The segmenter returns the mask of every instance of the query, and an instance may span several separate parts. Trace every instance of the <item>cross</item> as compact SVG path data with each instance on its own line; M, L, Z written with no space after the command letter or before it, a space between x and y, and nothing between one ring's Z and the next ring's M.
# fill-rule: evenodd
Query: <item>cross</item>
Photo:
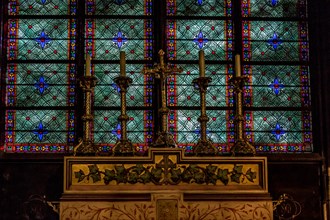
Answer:
M161 146L169 145L175 147L176 145L171 134L168 133L167 124L167 118L169 111L169 110L166 105L166 81L168 76L173 73L179 73L183 71L182 68L172 67L169 64L165 65L164 58L165 53L162 49L158 52L159 56L159 64L155 64L152 69L143 69L142 73L145 74L150 74L154 76L155 78L160 79L161 83L160 88L161 86L161 107L159 111L162 116L162 123L160 134L156 141L156 145L163 145Z

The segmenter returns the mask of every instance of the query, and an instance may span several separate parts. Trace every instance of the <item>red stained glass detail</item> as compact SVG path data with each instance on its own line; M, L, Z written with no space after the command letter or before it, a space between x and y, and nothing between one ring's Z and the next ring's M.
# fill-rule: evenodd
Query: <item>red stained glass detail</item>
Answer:
M286 99L289 101L291 101L291 97L290 96Z
M134 117L130 117L130 121L133 121L134 119Z
M57 73L57 71L53 71L53 74L56 75Z
M57 99L57 96L53 96L52 99L55 100Z
M266 52L261 52L261 55L264 55L265 53Z
M30 54L30 53L33 51L29 50L26 52Z
M216 96L212 96L212 99L215 100L217 99Z
M104 100L108 100L110 98L108 96L104 96Z
M213 117L212 120L215 121L216 121L216 117Z
M55 5L54 8L57 9L59 8L58 5Z
M133 29L136 27L133 25L131 25L130 28Z
M130 74L132 75L136 72L133 71L131 71Z
M130 96L130 99L133 100L136 98L134 96Z
M186 30L189 30L190 28L190 26L186 26Z
M54 50L54 54L57 54L57 50Z
M213 6L209 8L211 9L209 10L214 11L215 9L215 7Z
M288 117L288 121L291 121L293 119L290 117Z
M216 75L216 72L214 71L212 71L212 75Z
M130 53L133 54L135 53L135 50L131 50Z
M27 74L31 74L31 70L27 70Z
M212 55L215 55L217 53L214 51L212 51Z
M187 52L186 50L186 54L190 54L190 53L189 49Z
M260 27L260 30L263 31L264 31L264 27Z
M54 115L52 118L53 122L54 121L57 119Z
M109 50L105 50L105 53L109 53Z
M29 29L33 29L31 28L34 26L30 25L28 27Z
M104 117L104 120L107 121L108 119L108 117Z
M26 119L28 122L30 119L30 117L27 116Z
M264 72L260 73L264 76L266 75L266 72Z
M215 27L213 26L212 25L211 30L215 30Z
M192 119L189 117L187 117L187 120L190 121Z
M262 119L265 121L267 121L267 118L265 117Z
M29 9L32 9L34 7L31 5L29 5Z
M191 98L191 96L187 96L187 99L190 100Z
M109 27L109 25L105 25L105 28L108 29Z
M54 29L58 29L58 26L56 25L55 24Z

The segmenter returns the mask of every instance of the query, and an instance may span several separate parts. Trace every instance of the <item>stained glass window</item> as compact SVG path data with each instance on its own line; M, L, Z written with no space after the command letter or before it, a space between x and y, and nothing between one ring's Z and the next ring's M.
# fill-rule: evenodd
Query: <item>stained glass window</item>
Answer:
M250 77L249 83L245 90L245 104L249 109L246 113L246 133L251 142L255 143L256 148L258 152L312 152L310 97L309 73L308 62L308 33L307 24L306 1L302 0L278 1L262 1L254 0L248 1L242 0L242 9L242 37L244 60L244 73Z
M169 0L163 1L141 0L88 0L77 8L77 0L8 0L4 22L7 50L1 66L5 68L5 84L3 88L4 140L2 150L6 152L69 152L82 136L83 94L79 93L79 80L83 76L86 53L92 56L92 74L98 79L93 94L93 113L94 117L91 136L96 145L104 152L111 152L114 145L121 136L121 126L118 120L120 113L120 89L113 80L120 74L119 59L120 50L126 53L126 73L132 80L126 95L128 120L127 125L128 137L135 146L137 154L144 155L157 136L159 124L159 87L152 75L142 75L141 71L159 61L157 53L161 49L166 51L166 62L174 66L183 68L183 73L173 73L168 77L166 102L170 112L168 116L168 128L180 148L184 148L187 154L191 154L200 137L200 95L191 82L199 76L198 54L201 49L205 52L206 76L212 79L206 92L207 124L207 136L222 155L229 152L234 142L235 95L229 81L235 75L233 55L240 54L242 58L242 71L249 79L244 88L245 135L255 146L258 152L312 152L310 83L306 0L241 0L236 2L228 0Z
M199 50L204 50L206 63L206 76L211 77L212 81L209 86L206 94L207 114L210 119L207 125L207 136L211 140L221 153L225 153L229 151L230 143L234 142L233 129L233 95L228 82L233 73L232 65L233 49L233 33L232 4L228 1L202 1L168 0L167 5L166 36L168 59L172 62L184 69L183 73L174 75L169 78L168 83L169 87L167 104L171 109L169 117L169 130L174 133L174 136L180 147L184 147L187 153L191 153L200 138L200 124L197 120L201 113L199 109L200 103L200 93L193 87L192 80L199 77L198 57ZM197 110L190 110L193 106Z
M75 65L72 61L75 57L74 44L76 35L75 28L75 20L73 16L76 12L75 1L54 1L40 0L36 1L28 0L23 1L10 0L8 8L7 36L8 42L7 56L5 61L7 67L6 84L6 95L5 104L6 108L5 119L5 152L67 152L75 141L75 71ZM47 15L47 19L42 17Z
M117 141L121 136L121 127L118 117L120 114L120 89L114 81L115 77L119 76L119 52L123 50L126 54L127 64L126 68L127 76L132 79L132 83L129 87L126 95L128 112L129 119L127 123L127 137L136 147L136 154L144 154L147 150L152 141L153 134L152 129L153 124L152 119L153 112L152 108L152 78L147 75L142 75L141 71L152 57L153 49L153 26L151 1L147 0L131 1L122 0L108 1L96 0L86 2L86 14L91 17L86 20L85 25L86 53L92 54L93 59L98 62L93 65L93 71L98 80L95 90L94 107L94 130L93 137L96 144L100 146L103 152L109 152ZM116 20L111 17L116 15ZM127 19L127 15L132 16ZM102 18L97 16L102 15Z

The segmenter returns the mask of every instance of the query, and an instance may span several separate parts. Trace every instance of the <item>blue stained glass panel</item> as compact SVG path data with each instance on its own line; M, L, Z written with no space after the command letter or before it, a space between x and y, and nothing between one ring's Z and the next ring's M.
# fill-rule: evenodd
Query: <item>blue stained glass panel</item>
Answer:
M142 0L115 0L111 1L107 0L95 0L95 10L93 14L98 15L129 15L134 15L134 16L138 15L142 16L143 15L150 15L151 11L151 7L149 10L149 8L153 4L148 4L145 3L148 2L152 2L149 0L148 1Z
M140 19L95 19L95 27L92 27L90 32L92 33L91 37L93 38L95 45L94 44L95 55L94 59L99 60L114 60L118 59L119 51L126 51L126 60L144 60L147 55L149 49L145 48L146 42L153 42L149 37L151 36L146 36L145 33L146 20ZM152 22L148 20L149 24ZM150 29L148 33L152 31Z
M13 73L16 77L16 93L15 97L11 97L11 93L7 92L7 100L12 98L16 99L15 106L67 106L71 101L68 100L69 89L70 87L67 80L67 66L62 64L43 64L33 63L31 64L17 64L17 69ZM73 93L74 91L74 86L71 89ZM10 83L12 85L7 88L9 89L14 84Z
M307 45L307 37L304 33L304 38L298 34L302 32L299 22L279 21L252 21L248 22L250 26L249 40L251 44L251 61L298 61L302 59L304 60L309 58L302 57L301 52L301 46L306 43Z
M56 59L57 60L64 60L69 59L68 48L69 41L68 36L68 29L69 21L64 19L19 19L19 28L18 35L14 37L16 37L18 42L17 53L17 60L37 60L41 59L50 60ZM13 22L17 22L9 20L9 23Z
M68 0L18 0L20 1L14 0L10 0L9 3L8 9L10 15L67 15L69 11L69 9L68 11L70 1Z
M57 144L55 143L65 144L67 143L68 135L67 131L68 111L62 110L15 110L15 117L13 121L14 135L12 142L17 144L24 143L46 143ZM41 139L39 134L43 134ZM5 131L8 132L9 130Z
M274 65L270 66L262 65L264 66L257 65L252 66L252 81L253 97L253 101L252 105L256 107L306 107L310 106L310 99L308 95L310 89L308 81L308 72L306 76L304 76L301 71L302 71L300 66L283 66L279 65L275 66Z
M221 16L225 16L226 10L226 4L227 6L226 0L173 0L168 0L167 3L167 14L170 16Z
M303 112L299 111L253 111L253 129L252 134L254 137L254 141L256 144L269 143L279 143L283 144L298 143L304 143L311 144L310 140L311 132L311 125L310 118L306 118L307 116Z
M166 40L174 42L170 44L175 44L176 52L176 60L198 60L198 50L203 49L205 53L205 60L226 60L228 50L227 45L225 25L226 21L216 20L175 20L175 28L173 28L171 22L173 21L168 21L169 31L175 31L176 38L172 40L168 39Z
M307 17L306 8L306 1L304 0L249 0L250 5L250 9L249 12L251 17L265 17L276 18L291 17L289 18L296 17ZM248 0L246 0L242 2L246 2Z

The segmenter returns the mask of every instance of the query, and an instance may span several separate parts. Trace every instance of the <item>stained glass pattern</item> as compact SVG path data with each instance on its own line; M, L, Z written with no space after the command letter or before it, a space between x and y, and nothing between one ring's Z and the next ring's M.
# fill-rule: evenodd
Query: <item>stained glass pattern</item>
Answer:
M194 1L186 0L168 0L167 3L167 15L170 16L225 16L227 11L230 7L230 2L229 4L229 8L227 1L223 0L198 0Z
M152 24L151 20L135 19L119 19L115 20L111 19L97 19L93 20L87 20L86 25L87 53L94 53L94 60L117 60L119 55L120 50L126 51L126 60L142 60L151 58L152 50Z
M310 112L300 111L256 111L252 112L247 112L247 118L248 118L246 126L248 131L247 134L254 142L256 146L258 151L276 151L281 152L310 151L312 150L311 133L311 117Z
M95 0L95 5L91 6L87 5L92 8L89 10L90 14L101 15L128 15L135 16L140 15L138 16L147 15L151 15L152 11L152 1L150 0L110 0L112 1L104 0ZM95 10L93 10L93 7L95 7Z
M251 99L246 98L246 103L248 106L252 105L256 107L310 107L309 89L310 91L308 76L308 69L297 66L272 66L268 65L263 66L255 65L252 68L252 73L253 95L252 103L248 101Z
M183 60L198 60L198 51L202 48L205 52L205 60L227 60L227 54L231 52L232 45L231 41L227 41L226 25L227 25L225 21L217 20L167 20L167 32L168 56L170 59Z
M5 151L12 152L63 152L68 149L64 146L67 144L73 144L74 138L74 133L73 129L74 121L74 116L73 112L60 110L8 110L6 113L6 142Z
M108 106L106 107L115 106L120 107L120 89L114 81L115 78L119 76L119 64L95 64L95 75L99 80L95 88L95 106ZM127 76L132 79L132 84L128 88L126 97L127 106L151 106L152 102L151 92L146 91L147 89L152 90L152 78L145 76L140 73L143 68L143 64L127 64L126 67Z
M301 61L299 60L308 61L308 54L301 54L301 46L307 47L307 37L306 33L307 31L306 26L301 24L297 22L267 21L247 21L243 23L244 36L243 34L245 46L244 47L244 58L257 61Z
M69 58L68 47L68 24L69 26L68 20L62 19L21 19L17 20L9 20L9 28L13 30L9 32L10 41L15 44L9 48L8 60L15 58L21 60L53 60L55 59L60 60L64 60Z
M243 0L242 3L243 6L242 15L246 17L248 16L255 17L269 17L273 18L294 17L298 17L302 18L307 17L306 8L306 4L304 0L248 0ZM250 5L250 9L248 9L248 2Z
M67 15L69 10L68 9L70 5L70 0L19 0L21 1L15 0L9 0L9 7L8 5L10 15Z
M14 65L9 65L7 83L7 102L7 106L59 106L74 105L74 93L75 86L64 83L68 80L62 81L67 78L67 69L66 65L60 64L34 64L17 64L16 69ZM10 91L14 91L13 87L16 88L15 93Z

